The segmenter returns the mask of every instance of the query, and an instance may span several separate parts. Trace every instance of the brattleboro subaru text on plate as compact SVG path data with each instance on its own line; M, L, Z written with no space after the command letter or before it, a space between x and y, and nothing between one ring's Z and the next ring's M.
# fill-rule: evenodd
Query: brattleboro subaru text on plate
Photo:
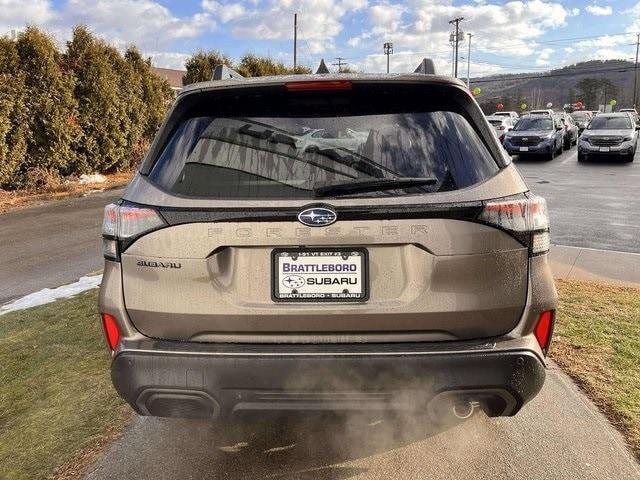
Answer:
M365 296L364 280L365 256L362 251L344 252L332 250L319 250L282 250L275 253L277 273L277 281L275 287L275 297L282 299L330 299L357 300Z

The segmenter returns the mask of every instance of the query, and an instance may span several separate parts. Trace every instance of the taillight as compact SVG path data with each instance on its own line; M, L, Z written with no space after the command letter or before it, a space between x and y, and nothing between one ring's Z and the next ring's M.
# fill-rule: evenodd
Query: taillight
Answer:
M109 347L111 351L115 350L120 340L121 334L116 320L113 316L109 314L103 313L101 315L103 327L105 338Z
M555 310L549 310L541 313L535 328L534 334L539 344L545 355L547 352L550 345L552 336L555 319Z
M543 198L531 194L528 198L522 198L500 201L494 201L486 203L478 219L484 222L514 233L520 238L528 237L528 244L530 248L531 254L539 254L547 252L550 246L549 227L549 219L546 202Z
M103 253L106 259L117 260L122 243L133 239L146 232L156 229L166 224L161 217L154 209L127 205L110 204L105 207L103 223Z

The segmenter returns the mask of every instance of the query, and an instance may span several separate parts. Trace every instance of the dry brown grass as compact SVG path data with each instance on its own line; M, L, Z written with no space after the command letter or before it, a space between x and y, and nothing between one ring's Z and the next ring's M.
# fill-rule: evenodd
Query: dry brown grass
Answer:
M624 435L637 458L640 459L640 289L622 287L597 283L558 280L557 284L560 298L554 342L551 348L551 356L560 365Z
M0 214L14 210L39 204L47 201L80 196L94 190L110 189L125 186L133 176L134 172L130 171L105 175L108 181L102 183L88 184L81 184L76 181L66 181L46 171L31 172L25 189L10 191L0 189Z

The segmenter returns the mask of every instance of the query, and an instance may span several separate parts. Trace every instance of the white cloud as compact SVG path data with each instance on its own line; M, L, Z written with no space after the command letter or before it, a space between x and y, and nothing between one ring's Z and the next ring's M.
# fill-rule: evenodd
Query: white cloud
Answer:
M226 23L235 19L241 17L247 13L245 8L241 3L222 4L214 0L202 0L202 7L205 12L212 14L215 18L219 18L222 23Z
M119 47L134 43L144 50L156 49L168 45L172 40L190 38L194 38L202 33L215 27L215 23L208 13L199 13L187 18L176 17L169 9L152 0L69 0L56 23L64 35L64 29L79 23L87 24L92 31Z
M447 58L450 47L448 38L452 28L448 21L456 16L465 17L460 27L466 32L472 32L475 36L474 41L474 51L497 53L511 57L524 57L537 53L536 39L541 37L550 30L563 27L572 13L560 3L546 0L510 1L504 4L480 2L454 5L452 0L410 0L402 5L397 5L386 2L376 4L369 8L369 21L371 28L356 36L362 40L362 47L378 50L384 41L393 41L396 47L424 52L430 56L440 55ZM500 46L507 42L509 46L508 50L502 50Z
M153 66L157 67L174 69L181 70L185 70L185 61L192 55L187 53L171 52L166 52L161 51L157 52L147 52L145 55L151 57Z
M554 49L550 48L545 48L538 52L538 56L536 60L536 65L539 66L546 66L550 64L550 58L553 53L554 53Z
M595 5L590 5L585 8L587 12L591 13L592 15L599 16L608 16L613 14L613 10L611 6L600 6L593 4Z
M233 23L232 32L235 37L268 40L287 40L293 38L293 14L298 12L298 38L303 47L311 54L323 53L335 47L335 39L343 30L342 20L345 15L362 9L367 6L367 0L269 0L265 8L252 10Z
M0 35L13 29L23 29L26 23L39 24L43 24L53 19L55 15L52 9L51 3L47 0L33 0L25 2L24 0L0 0Z
M571 16L578 16L580 14L580 10L581 9L573 7L571 11Z

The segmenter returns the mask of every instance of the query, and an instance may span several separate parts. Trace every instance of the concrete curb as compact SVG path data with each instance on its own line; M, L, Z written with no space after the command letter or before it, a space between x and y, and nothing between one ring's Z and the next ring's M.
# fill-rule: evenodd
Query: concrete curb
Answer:
M561 279L567 279L592 281L616 284L640 289L640 254L587 248L553 245L550 250L549 258L554 277Z

